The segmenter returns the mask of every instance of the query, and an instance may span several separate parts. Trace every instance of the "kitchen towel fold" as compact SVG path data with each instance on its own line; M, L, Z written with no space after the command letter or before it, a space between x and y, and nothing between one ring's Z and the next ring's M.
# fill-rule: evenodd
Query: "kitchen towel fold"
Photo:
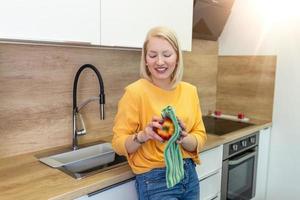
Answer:
M167 144L164 151L164 158L166 166L166 180L167 186L168 188L172 187L178 183L184 178L184 174L183 159L179 146L176 142L177 140L180 136L181 128L178 121L174 110L171 106L168 106L162 110L162 117L165 118L167 117L172 120L172 122L174 126L174 132Z

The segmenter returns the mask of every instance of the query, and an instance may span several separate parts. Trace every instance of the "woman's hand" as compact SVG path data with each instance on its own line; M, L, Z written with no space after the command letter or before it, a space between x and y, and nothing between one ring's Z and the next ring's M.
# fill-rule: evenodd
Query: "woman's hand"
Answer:
M153 116L152 121L146 126L144 130L138 133L139 140L146 142L146 141L150 139L159 141L160 142L164 142L164 140L152 129L154 128L161 129L162 127L160 123L158 123L162 120L161 118L157 116Z
M178 144L182 144L184 139L184 138L188 136L188 133L186 131L186 125L181 121L183 120L180 120L177 116L178 123L179 121L179 125L181 128L180 136L177 140L177 141Z
M148 141L149 139L156 140L160 142L163 142L163 139L153 131L153 127L160 128L162 128L159 122L160 122L161 118L159 117L154 116L152 120L145 128L145 129L137 133L137 135L131 135L131 137L128 137L125 144L128 154L130 154L136 152L139 147L140 147L142 143ZM134 137L138 137L136 138L138 142L135 141Z
M197 141L196 136L190 133L189 135L186 131L186 127L184 123L177 117L177 119L181 128L182 129L181 134L178 140L177 141L178 144L181 144L184 149L191 152L195 151L197 147Z

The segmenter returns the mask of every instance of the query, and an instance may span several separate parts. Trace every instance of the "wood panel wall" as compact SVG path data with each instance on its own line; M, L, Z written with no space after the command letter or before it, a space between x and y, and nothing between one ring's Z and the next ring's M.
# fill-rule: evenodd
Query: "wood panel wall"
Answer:
M272 121L272 117L274 91L276 64L276 56L220 56L218 60L217 96L216 109L221 111L226 114L235 115L239 112L243 112L247 117L262 120Z
M82 142L95 140L103 136L112 134L112 125L118 101L122 95L125 86L139 78L139 71L140 51L60 46L0 43L0 158L64 145L71 145L72 131L72 94L73 80L77 70L82 64L89 63L95 65L101 73L104 80L106 99L105 111L106 117L105 121L100 121L98 104L94 102L85 107L82 111L86 126L89 133L81 138ZM185 67L184 80L195 84L198 88L200 98L203 111L215 109L216 90L217 56L218 47L216 42L196 40L193 43L193 51L189 53L184 53ZM99 94L97 80L94 74L86 69L81 76L78 87L78 102Z
M201 107L203 116L215 109L216 105L217 76L218 56L218 46L217 42L210 41L206 40L193 40L193 47L192 52L184 53L185 69L184 75L183 79L197 86L199 94Z

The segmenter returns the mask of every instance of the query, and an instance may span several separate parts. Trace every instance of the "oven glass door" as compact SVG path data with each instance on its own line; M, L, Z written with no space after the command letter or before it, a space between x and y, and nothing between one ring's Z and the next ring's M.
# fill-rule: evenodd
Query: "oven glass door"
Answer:
M228 166L228 182L227 195L227 199L234 200L238 199L239 200L247 200L251 199L254 195L255 182L256 170L256 165L257 153L258 152L254 151L247 152L229 159Z

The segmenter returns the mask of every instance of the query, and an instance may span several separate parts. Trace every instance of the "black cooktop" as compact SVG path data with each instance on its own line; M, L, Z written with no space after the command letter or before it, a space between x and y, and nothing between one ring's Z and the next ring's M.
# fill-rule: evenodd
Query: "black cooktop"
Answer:
M227 119L217 118L210 116L203 116L203 120L206 130L207 133L212 134L219 135L223 135L237 130L245 128L249 126L254 125L252 123L236 121L229 120Z

